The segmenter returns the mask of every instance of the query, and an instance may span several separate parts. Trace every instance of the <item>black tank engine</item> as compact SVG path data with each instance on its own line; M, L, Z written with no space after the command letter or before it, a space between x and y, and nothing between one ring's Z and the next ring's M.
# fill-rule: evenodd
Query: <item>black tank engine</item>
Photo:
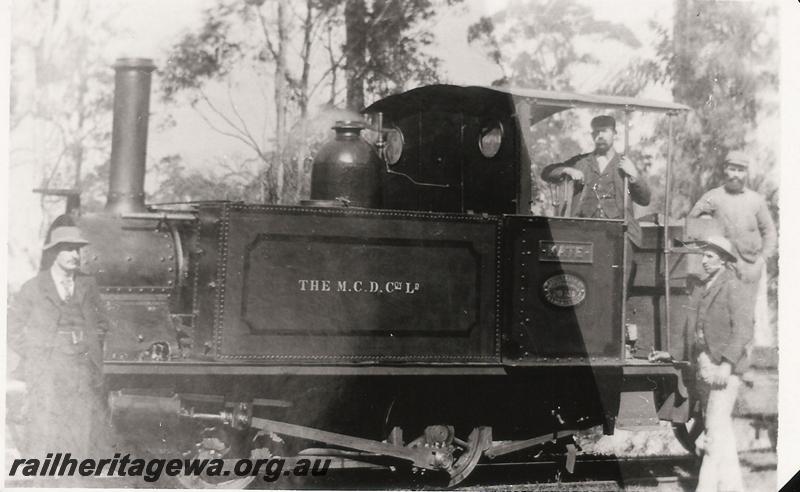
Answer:
M106 212L80 215L75 220L92 244L84 249L85 270L97 278L114 327L105 342L105 366L112 410L123 427L140 418L155 419L185 435L195 422L213 422L235 452L246 457L256 445L248 437L258 430L284 436L282 454L307 453L344 457L351 463L397 463L446 472L451 485L463 480L479 460L500 459L546 443L564 443L573 432L601 424L608 434L616 427L647 427L664 420L686 422L689 404L680 363L650 363L631 342L679 353L680 338L664 327L663 227L643 222L643 245L635 250L638 272L629 282L624 259L626 221L535 216L530 213L531 187L530 125L571 107L598 107L589 96L440 85L420 88L381 100L363 110L370 123L344 122L336 125L336 137L315 156L310 199L295 206L213 202L152 206L144 204L143 184L151 61L127 58L117 62L111 181ZM641 103L623 98L607 98L606 108L680 111L681 105ZM673 286L680 285L685 265L672 270ZM626 326L636 324L636 339L626 335ZM670 234L682 238L682 227L670 227Z

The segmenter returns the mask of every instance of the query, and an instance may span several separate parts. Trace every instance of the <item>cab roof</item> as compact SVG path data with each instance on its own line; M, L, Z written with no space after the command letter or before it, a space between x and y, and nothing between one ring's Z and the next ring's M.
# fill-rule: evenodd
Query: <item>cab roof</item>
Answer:
M398 116L418 112L422 109L455 110L478 115L502 108L513 109L518 101L523 100L530 104L531 125L563 110L577 108L587 108L666 113L691 110L688 106L672 102L664 102L630 97L581 94L566 92L504 87L462 86L439 84L416 88L400 94L392 95L380 100L365 108L362 113L384 112Z

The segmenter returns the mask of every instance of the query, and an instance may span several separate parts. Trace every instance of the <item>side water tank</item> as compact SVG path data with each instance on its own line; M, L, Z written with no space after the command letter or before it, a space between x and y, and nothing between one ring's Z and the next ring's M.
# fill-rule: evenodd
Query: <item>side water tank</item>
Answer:
M380 208L381 203L380 182L380 159L372 146L361 137L361 132L364 128L364 123L355 121L337 121L333 128L336 132L335 139L323 145L313 161L311 185L311 200L306 204L321 206L336 203L357 207Z

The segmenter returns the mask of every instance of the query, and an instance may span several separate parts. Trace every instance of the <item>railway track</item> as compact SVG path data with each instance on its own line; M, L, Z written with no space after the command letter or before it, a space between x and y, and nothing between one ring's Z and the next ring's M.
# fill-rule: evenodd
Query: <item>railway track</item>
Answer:
M646 491L652 490L681 492L693 490L699 463L692 455L628 457L582 455L577 458L573 474L564 472L564 458L558 458L532 462L492 463L479 465L461 486L451 489L446 488L446 477L410 475L403 472L392 472L385 469L352 469L334 470L326 476L312 478L286 477L273 482L257 481L249 485L249 489L360 490L451 490L457 492L495 491L522 492L558 491L593 492L623 490ZM156 483L135 482L129 479L92 477L88 483L80 483L81 487L142 488L180 488L180 484L172 477L165 477ZM744 468L754 473L768 473L775 468L774 454L767 450L761 452L745 452L740 455ZM29 480L13 480L10 486L27 487L34 484Z
M586 491L619 490L631 486L639 487L658 486L667 483L691 482L696 478L697 464L695 458L689 455L680 456L653 456L630 458L618 458L611 456L583 456L578 458L575 465L574 473L570 474L563 471L563 460L558 460L530 463L492 464L479 468L470 478L470 482L457 490L471 491L480 490L546 491L555 490Z
M618 458L607 456L579 456L573 474L564 472L564 459L558 459L530 462L480 464L458 488L446 489L447 476L425 475L410 475L382 470L337 470L322 478L298 480L294 478L270 483L253 483L252 488L274 488L322 490L344 489L349 490L367 489L412 490L451 490L459 492L492 491L599 491L621 490L630 487L640 490L675 483L675 490L691 490L691 485L696 479L696 461L692 456L653 456L637 458Z

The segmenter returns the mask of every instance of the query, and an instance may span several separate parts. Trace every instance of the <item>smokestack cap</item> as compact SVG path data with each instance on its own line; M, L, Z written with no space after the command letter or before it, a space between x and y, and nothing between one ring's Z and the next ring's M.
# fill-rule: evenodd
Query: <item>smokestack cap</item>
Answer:
M151 71L157 68L152 59L148 58L135 58L123 57L117 59L113 66L114 69L119 69L130 68Z

